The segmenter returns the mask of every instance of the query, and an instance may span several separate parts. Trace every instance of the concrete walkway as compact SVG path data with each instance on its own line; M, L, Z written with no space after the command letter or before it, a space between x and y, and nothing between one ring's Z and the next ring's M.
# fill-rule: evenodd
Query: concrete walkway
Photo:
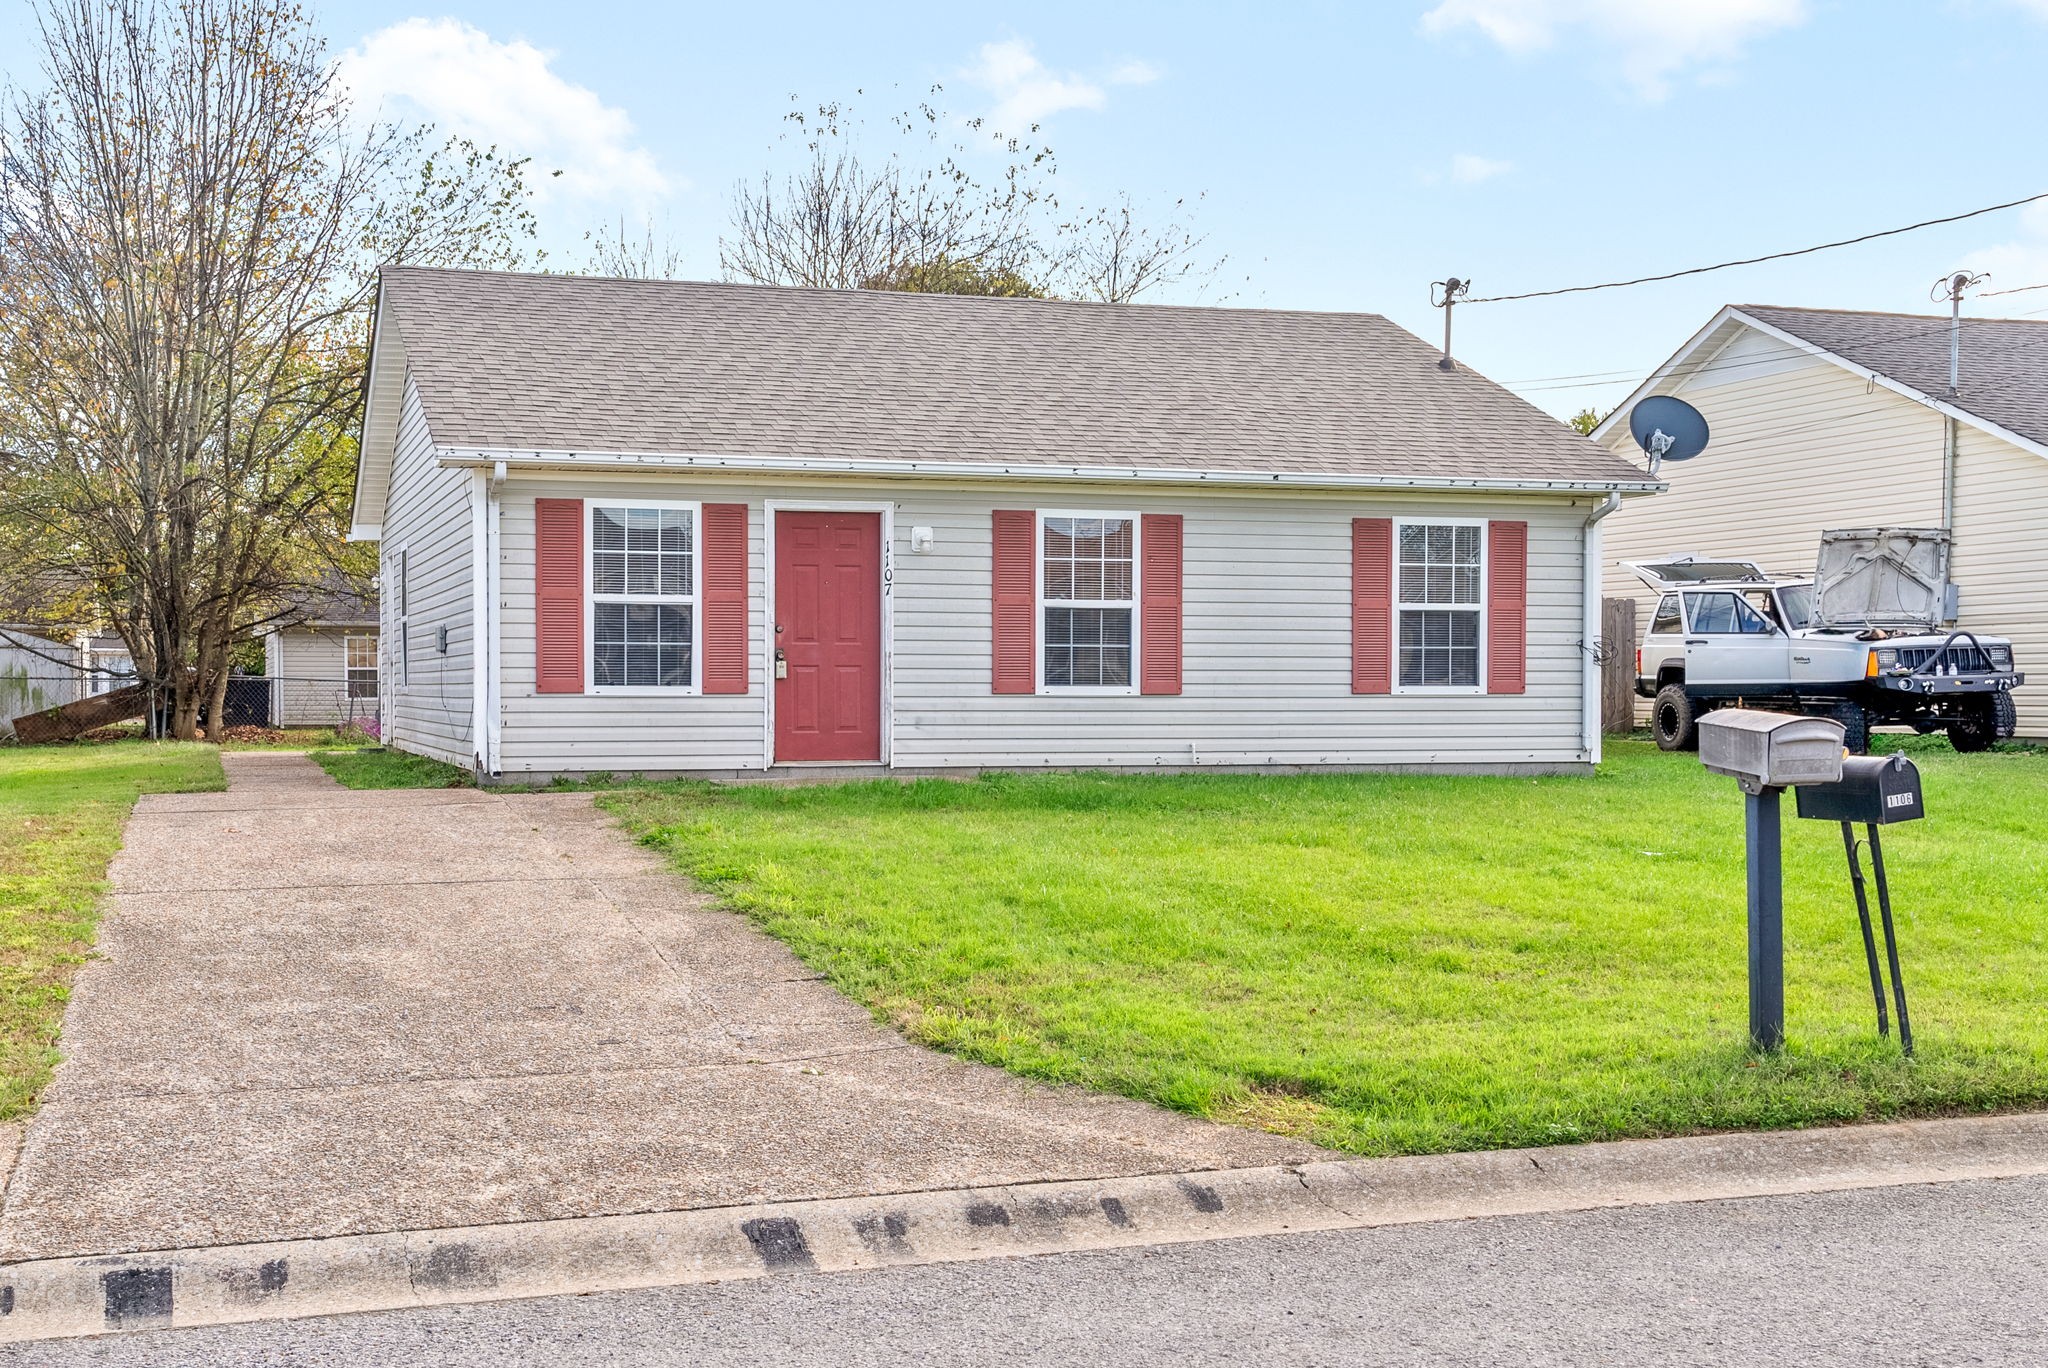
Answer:
M808 973L782 946L708 904L578 795L495 795L466 790L345 791L300 755L229 753L226 793L143 797L130 823L95 961L81 972L63 1030L64 1064L26 1135L0 1211L0 1262L73 1256L1295 1162L1327 1157L1306 1146L1071 1090L1037 1087L906 1044Z

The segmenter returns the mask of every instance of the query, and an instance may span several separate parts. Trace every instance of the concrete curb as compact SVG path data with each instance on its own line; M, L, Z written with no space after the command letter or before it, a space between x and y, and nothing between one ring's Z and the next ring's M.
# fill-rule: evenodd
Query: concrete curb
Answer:
M2048 1115L2023 1115L1781 1132L1032 1184L946 1191L40 1260L0 1266L0 1342L562 1294L1422 1222L2048 1174Z

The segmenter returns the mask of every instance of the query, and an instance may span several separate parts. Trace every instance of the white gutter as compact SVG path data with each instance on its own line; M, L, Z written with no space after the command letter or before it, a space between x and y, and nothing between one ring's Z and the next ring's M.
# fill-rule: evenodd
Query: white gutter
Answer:
M1584 522L1583 568L1584 572L1583 605L1584 611L1582 665L1582 742L1587 762L1598 765L1602 757L1602 662L1596 649L1602 626L1601 563L1602 530L1598 524L1621 506L1621 494L1611 492L1593 510ZM1614 649L1614 643L1607 643L1608 650Z
M1541 493L1660 492L1668 486L1646 476L1633 480L1503 479L1236 470L1000 464L939 459L857 460L838 458L508 450L488 448L443 448L437 462L444 468L484 468L522 470L707 470L757 473L868 476L910 476L1000 480L1047 479L1249 487Z

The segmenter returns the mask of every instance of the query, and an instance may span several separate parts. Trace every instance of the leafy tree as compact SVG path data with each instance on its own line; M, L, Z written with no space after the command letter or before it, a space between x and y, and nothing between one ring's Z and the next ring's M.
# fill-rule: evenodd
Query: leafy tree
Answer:
M1570 427L1581 435L1590 436L1605 419L1606 415L1591 407L1587 407L1574 414L1567 422Z
M459 141L431 148L426 131L358 123L308 16L289 0L47 0L38 11L46 90L12 102L0 120L0 553L19 578L83 585L96 610L121 634L177 737L191 737L207 701L217 717L232 647L277 614L286 594L344 568L362 572L360 550L342 542L363 390L374 267L382 261L495 266L519 261L533 235L522 162Z

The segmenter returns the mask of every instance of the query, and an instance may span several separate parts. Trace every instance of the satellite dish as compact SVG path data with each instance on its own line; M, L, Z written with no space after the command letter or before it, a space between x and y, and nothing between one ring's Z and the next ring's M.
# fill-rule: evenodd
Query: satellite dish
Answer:
M1663 460L1681 461L1694 458L1704 450L1709 440L1709 425L1696 408L1680 399L1660 395L1643 399L1631 410L1629 425L1632 436L1649 456L1651 474L1655 476Z

